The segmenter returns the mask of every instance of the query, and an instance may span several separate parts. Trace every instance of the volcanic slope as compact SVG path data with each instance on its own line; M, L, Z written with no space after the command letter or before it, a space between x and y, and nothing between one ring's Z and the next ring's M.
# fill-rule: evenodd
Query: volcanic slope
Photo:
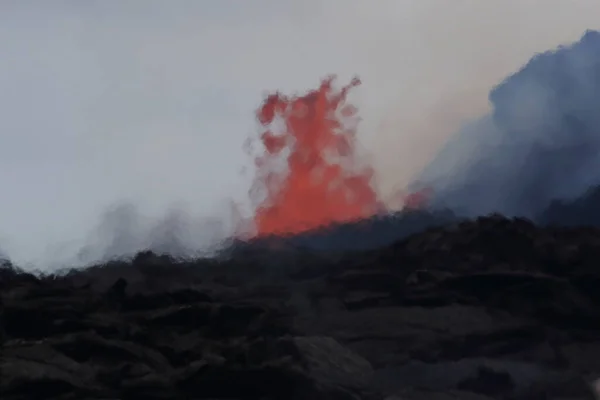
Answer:
M289 251L277 254L278 267L263 261L276 256L263 248L247 249L242 257L218 261L209 259L184 262L146 252L127 262L115 262L53 276L35 276L5 265L0 274L1 323L0 388L1 399L522 399L593 399L590 383L600 375L600 229L540 227L528 221L494 215L427 230L382 248L328 258L319 253Z

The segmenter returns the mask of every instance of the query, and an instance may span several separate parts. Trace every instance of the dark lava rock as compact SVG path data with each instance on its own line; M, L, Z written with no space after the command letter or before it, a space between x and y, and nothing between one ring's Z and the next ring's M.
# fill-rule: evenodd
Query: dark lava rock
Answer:
M591 226L600 227L600 209L597 207L600 200L600 186L595 186L590 188L582 195L574 199L568 200L555 200L542 212L538 218L540 223L551 225L570 226Z
M491 399L594 399L593 386L600 373L600 278L600 229L539 227L529 221L493 216L431 229L378 249L337 254L277 252L277 265L261 262L270 255L263 246L248 246L242 254L227 259L182 261L143 252L131 262L116 262L51 276L35 276L6 265L0 272L0 395L2 399Z

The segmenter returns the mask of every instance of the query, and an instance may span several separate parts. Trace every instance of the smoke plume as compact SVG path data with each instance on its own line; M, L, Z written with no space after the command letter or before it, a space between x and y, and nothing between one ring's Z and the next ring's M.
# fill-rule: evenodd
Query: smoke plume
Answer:
M103 262L115 259L132 257L138 252L144 250L150 250L158 254L168 254L174 257L185 258L191 258L214 254L218 249L227 231L222 219L216 218L196 217L190 213L182 206L174 206L159 218L153 218L143 213L134 205L130 203L119 203L108 209L102 217L99 224L87 239L87 243L78 251L76 258L72 261L74 265L85 265L96 262Z
M436 205L448 207L466 215L478 215L494 212L531 217L537 216L554 199L571 199L580 195L592 185L600 184L600 63L600 32L589 31L576 43L536 55L521 69L493 88L489 96L492 107L491 113L466 126L452 138L420 177L420 182L434 187Z
M239 171L254 168L242 149L244 140L254 132L254 111L260 106L264 92L280 91L291 96L313 90L324 76L337 73L342 84L359 75L363 83L351 96L362 120L356 137L360 148L373 155L377 190L383 199L412 182L446 142L463 124L489 113L488 91L527 62L532 55L575 40L587 29L600 29L598 0L381 0L373 3L360 0L251 1L139 0L74 2L58 0L54 2L0 2L0 155L0 240L0 246L19 264L30 261L40 268L72 258L90 260L135 252L139 246L167 247L177 252L199 251L212 244L212 233L228 237L229 211L218 210L214 217L223 229L196 220L211 215L213 205L245 200L253 179ZM112 204L120 205L124 198L131 202L131 208L121 218L103 210ZM183 211L172 211L181 200L190 206ZM164 216L169 221L164 228L157 227ZM104 221L89 234L98 218ZM474 213L477 205L466 205Z

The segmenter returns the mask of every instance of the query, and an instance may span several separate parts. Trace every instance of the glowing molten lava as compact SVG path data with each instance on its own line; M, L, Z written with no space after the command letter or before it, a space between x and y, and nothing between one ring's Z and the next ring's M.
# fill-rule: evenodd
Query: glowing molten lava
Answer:
M254 218L255 227L257 235L296 233L337 222L344 222L370 216L380 208L377 196L370 183L374 172L368 167L360 168L355 151L356 124L358 120L356 108L345 103L349 89L361 83L357 78L337 92L332 86L333 77L323 81L318 90L310 92L300 97L288 97L279 93L268 96L257 113L258 120L263 128L261 139L266 153L256 159L258 174L253 189L265 189L264 198L257 209ZM282 157L286 157L286 169L276 164Z
M333 77L323 80L318 89L299 97L293 96L289 97L279 93L268 96L256 114L261 127L260 139L265 149L264 154L256 158L257 176L252 188L251 195L258 204L254 217L255 234L259 236L275 234L293 234L336 223L340 223L369 217L385 209L371 185L373 170L367 166L361 166L356 151L356 130L358 122L357 109L346 102L348 91L361 83L355 78L350 84L338 90L333 89ZM413 209L424 200L420 194L410 195L405 204ZM264 197L257 200L256 195Z

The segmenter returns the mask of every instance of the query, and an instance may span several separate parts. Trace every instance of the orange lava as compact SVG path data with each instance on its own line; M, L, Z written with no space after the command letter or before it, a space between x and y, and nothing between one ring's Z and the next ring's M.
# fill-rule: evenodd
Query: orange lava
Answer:
M262 194L254 215L254 228L256 236L294 234L332 224L351 221L369 217L386 209L371 185L373 170L368 166L362 166L356 152L356 129L358 122L357 109L346 101L349 90L361 83L358 79L352 80L350 84L337 90L332 86L334 77L322 81L320 87L302 96L286 96L278 92L267 97L257 113L262 132L260 138L265 150L264 154L256 158L257 175L251 191L252 195ZM425 200L422 193L407 196L405 205L411 208L418 207Z

